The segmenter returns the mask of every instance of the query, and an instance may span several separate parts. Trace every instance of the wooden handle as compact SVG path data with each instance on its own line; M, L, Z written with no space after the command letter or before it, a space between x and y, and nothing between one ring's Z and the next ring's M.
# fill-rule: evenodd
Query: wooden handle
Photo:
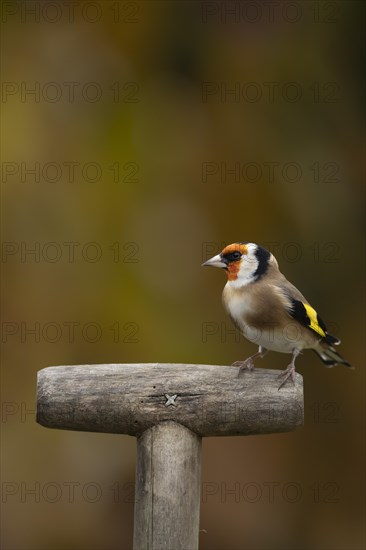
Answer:
M199 534L200 484L200 470L201 438L186 428L174 422L164 422L145 431L137 440L137 457L134 525L134 550L197 550Z
M246 372L238 379L238 367L207 365L169 364L110 364L49 367L39 371L37 393L37 422L50 428L139 435L153 426L166 421L177 422L200 436L207 436L260 434L292 431L303 425L303 383L301 375L296 374L295 385L290 380L279 390L278 371L261 369Z

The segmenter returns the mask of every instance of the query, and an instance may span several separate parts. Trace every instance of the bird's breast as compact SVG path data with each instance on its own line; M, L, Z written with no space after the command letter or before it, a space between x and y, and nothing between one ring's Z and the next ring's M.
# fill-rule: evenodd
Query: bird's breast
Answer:
M223 292L223 303L225 308L230 316L236 324L240 325L245 324L246 318L250 317L253 312L253 306L252 299L249 293L244 290L246 289L238 290L233 290L230 286L226 285Z

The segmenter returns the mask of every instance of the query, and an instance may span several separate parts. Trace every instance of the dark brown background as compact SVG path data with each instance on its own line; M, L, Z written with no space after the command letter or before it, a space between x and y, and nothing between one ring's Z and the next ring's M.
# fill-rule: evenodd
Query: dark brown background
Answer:
M9 550L130 549L132 540L135 439L126 436L50 431L36 425L34 418L36 371L50 365L119 362L174 362L228 364L253 352L254 346L235 335L219 301L225 274L200 268L202 261L232 241L253 241L265 245L275 252L283 272L301 289L342 342L341 351L357 368L353 371L340 367L328 370L308 351L296 362L305 382L305 428L293 434L205 440L203 444L201 549L363 549L364 394L363 255L363 52L363 2L83 2L72 11L64 2L3 2L3 146L3 311L2 316L3 548ZM262 363L268 368L285 368L288 357L272 353Z

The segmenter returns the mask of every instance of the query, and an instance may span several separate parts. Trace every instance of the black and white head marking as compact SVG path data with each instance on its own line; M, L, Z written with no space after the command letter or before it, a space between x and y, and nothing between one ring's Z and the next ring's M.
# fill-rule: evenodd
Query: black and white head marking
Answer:
M272 255L268 250L254 243L239 243L246 245L247 253L242 255L240 266L235 280L230 281L230 285L237 288L248 284L257 282L259 280L267 273Z

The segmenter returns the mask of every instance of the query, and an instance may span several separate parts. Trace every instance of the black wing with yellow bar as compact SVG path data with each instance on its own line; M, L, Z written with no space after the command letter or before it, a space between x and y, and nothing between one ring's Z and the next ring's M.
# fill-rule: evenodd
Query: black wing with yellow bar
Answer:
M336 345L340 343L339 339L335 337L328 333L325 325L321 318L318 315L314 308L312 308L309 304L293 299L292 302L292 306L289 312L292 317L310 330L321 338L330 345Z

